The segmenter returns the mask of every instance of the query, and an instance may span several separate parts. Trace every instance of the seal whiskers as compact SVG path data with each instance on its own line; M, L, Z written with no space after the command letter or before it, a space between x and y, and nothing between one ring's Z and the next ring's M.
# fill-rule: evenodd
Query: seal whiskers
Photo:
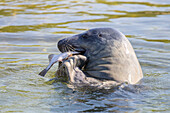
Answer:
M75 49L72 45L68 44L67 44L69 48L71 51L75 51Z

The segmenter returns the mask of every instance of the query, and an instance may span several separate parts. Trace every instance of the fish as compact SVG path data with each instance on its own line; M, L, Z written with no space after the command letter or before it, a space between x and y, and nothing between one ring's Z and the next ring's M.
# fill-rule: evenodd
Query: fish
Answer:
M43 70L39 73L39 75L44 77L49 70L53 65L54 64L58 62L61 62L67 59L73 55L79 54L79 52L72 51L74 52L71 51L69 52L65 52L58 55L52 54L48 55L49 63L49 65Z

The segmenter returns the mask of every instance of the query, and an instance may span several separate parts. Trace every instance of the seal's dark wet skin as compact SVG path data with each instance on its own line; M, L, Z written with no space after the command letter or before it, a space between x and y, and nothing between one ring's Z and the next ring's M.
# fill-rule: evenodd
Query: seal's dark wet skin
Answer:
M61 76L63 76L59 74L64 71L67 77L68 75L70 83L74 84L75 85L82 86L79 84L83 84L83 86L92 86L100 88L107 87L117 86L122 84L123 83L135 84L137 83L142 79L143 75L140 65L138 61L135 53L130 43L126 37L120 32L114 29L110 28L94 28L96 29L91 29L83 33L70 37L63 39L58 42L58 47L61 52L74 51L82 52L81 53L81 55L75 55L71 57L60 65L60 68L57 73Z

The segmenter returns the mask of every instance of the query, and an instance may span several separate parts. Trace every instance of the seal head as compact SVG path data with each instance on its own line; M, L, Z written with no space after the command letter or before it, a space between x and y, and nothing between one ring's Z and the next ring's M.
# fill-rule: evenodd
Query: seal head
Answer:
M107 81L105 80L110 80L118 82L127 82L131 84L136 84L143 76L142 70L132 46L131 45L127 38L120 32L114 29L110 28L95 28L89 30L85 32L71 37L65 38L59 41L58 43L58 47L61 52L72 51L82 52L80 53L88 58L86 64L82 70L84 74L88 77L91 77L100 80Z

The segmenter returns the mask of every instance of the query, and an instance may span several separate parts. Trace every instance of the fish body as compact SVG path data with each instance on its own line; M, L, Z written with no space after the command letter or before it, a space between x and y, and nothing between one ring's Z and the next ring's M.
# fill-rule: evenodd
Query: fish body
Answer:
M73 52L69 51L71 52L65 52L58 55L52 54L51 53L48 57L49 61L49 65L43 70L38 74L44 77L45 75L48 71L53 65L54 64L60 61L61 63L64 59L65 60L71 56L80 53L78 52Z

